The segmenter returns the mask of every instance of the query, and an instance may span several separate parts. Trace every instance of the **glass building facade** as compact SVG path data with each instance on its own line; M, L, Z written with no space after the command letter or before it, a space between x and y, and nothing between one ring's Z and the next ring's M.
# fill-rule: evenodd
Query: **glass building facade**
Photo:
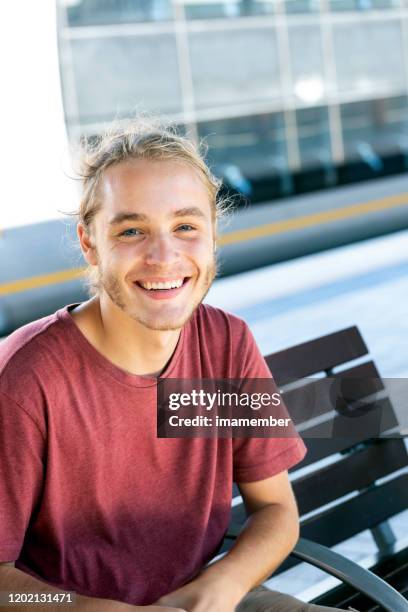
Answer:
M204 138L209 146L209 159L215 171L236 187L249 183L254 202L408 170L408 0L58 0L60 59L67 126L70 138L98 134L111 119L133 116L140 110L163 114L196 139Z

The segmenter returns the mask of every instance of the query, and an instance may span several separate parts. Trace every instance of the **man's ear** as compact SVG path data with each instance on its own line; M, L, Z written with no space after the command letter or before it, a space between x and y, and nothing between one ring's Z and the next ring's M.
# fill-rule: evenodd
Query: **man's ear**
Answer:
M89 265L98 265L97 251L92 238L83 225L80 221L77 225L77 233L81 249L85 259Z

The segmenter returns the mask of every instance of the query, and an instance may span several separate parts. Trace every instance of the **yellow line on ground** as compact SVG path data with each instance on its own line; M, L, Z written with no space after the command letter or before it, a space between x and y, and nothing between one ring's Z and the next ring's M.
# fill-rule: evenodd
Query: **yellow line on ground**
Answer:
M251 228L235 231L222 235L218 241L220 246L236 243L294 230L369 213L408 204L408 192L368 202L335 209L271 223ZM6 283L0 284L0 296L12 294L39 287L65 282L79 278L84 272L86 268L80 267L18 280Z
M41 275L0 284L0 295L12 294L43 286L65 282L79 278L84 272L85 268L81 267L82 268L77 268L59 271L49 274Z
M376 211L382 210L408 204L408 193L404 193L364 203L356 204L338 209L334 209L312 214L253 227L224 234L219 238L218 243L221 246L263 237L275 234L321 224L337 220L361 215Z

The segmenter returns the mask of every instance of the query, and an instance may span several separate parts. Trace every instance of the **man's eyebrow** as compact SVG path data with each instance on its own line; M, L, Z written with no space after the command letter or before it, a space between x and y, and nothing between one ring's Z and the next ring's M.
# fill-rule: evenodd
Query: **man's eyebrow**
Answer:
M174 216L176 217L189 216L194 216L198 217L205 218L205 215L203 211L198 207L192 206L194 207L186 207L178 210L174 212Z
M125 221L145 222L149 222L149 217L142 213L128 212L124 211L116 214L109 222L110 225L117 225Z
M146 214L140 213L123 211L118 213L109 221L109 225L117 225L126 221L141 222L147 222L151 219ZM190 207L186 207L175 211L172 216L176 217L193 216L197 217L206 218L204 213L199 207L194 206Z

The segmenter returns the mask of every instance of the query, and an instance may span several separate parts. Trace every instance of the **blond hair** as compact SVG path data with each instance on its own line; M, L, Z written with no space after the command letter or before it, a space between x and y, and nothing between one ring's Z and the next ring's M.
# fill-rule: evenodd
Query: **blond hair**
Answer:
M102 204L99 194L99 189L104 173L109 167L133 160L139 159L161 161L171 160L186 164L194 168L198 173L207 189L211 203L214 219L220 217L229 206L226 200L218 197L222 181L214 176L204 159L205 148L202 142L198 147L189 138L179 135L173 127L155 121L142 119L144 120L131 120L114 125L105 133L90 141L84 141L80 150L79 169L79 175L82 185L82 195L77 213L78 220L89 230L93 219L99 210Z

